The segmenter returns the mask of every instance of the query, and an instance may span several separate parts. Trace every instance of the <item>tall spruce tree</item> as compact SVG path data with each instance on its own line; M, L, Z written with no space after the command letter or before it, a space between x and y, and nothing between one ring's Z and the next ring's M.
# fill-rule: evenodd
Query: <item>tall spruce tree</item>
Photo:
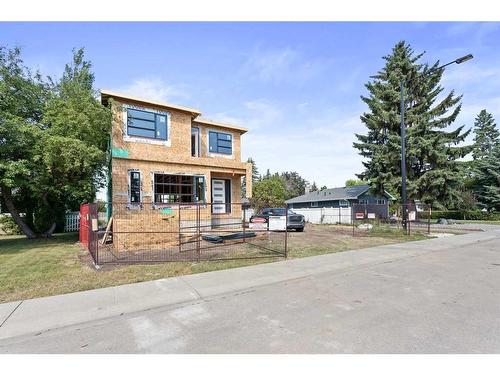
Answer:
M254 160L250 157L247 159L247 163L251 163L252 165L252 185L253 187L255 183L260 180L260 175L258 171L258 169ZM243 198L247 196L247 187L246 176L243 176L241 181L242 185L241 196Z
M481 159L488 155L500 142L500 135L499 131L496 127L495 121L492 115L483 108L477 116L474 123L474 143L472 156L474 160Z
M257 167L255 161L254 162L253 158L249 157L247 161L248 162L252 164L252 182L254 183L260 180L260 174Z
M475 177L475 182L474 191L480 206L485 208L489 211L500 211L500 144L497 144L491 151L489 154L480 159L476 159L474 171Z
M458 173L460 165L458 159L471 152L470 146L458 146L471 131L463 131L463 125L453 130L446 130L455 120L461 109L461 98L452 91L439 100L443 89L440 85L442 70L426 73L437 66L438 62L431 66L419 62L424 53L416 54L406 42L402 41L397 43L390 54L384 57L385 66L365 85L370 95L361 97L370 109L361 116L361 120L366 126L368 130L367 134L356 134L357 140L353 145L366 160L362 163L366 170L357 175L360 179L370 181L375 190L381 192L385 189L395 196L401 193L400 80L405 81L405 105L407 180L407 190L409 199L419 199L428 203L438 202L446 204L458 196L461 183Z

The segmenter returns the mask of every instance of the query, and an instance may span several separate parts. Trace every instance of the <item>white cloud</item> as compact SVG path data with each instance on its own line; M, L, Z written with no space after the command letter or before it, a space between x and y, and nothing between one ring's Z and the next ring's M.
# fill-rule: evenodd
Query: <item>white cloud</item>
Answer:
M335 108L320 112L311 111L307 113L294 112L290 115L282 111L257 120L250 118L245 121L252 123L258 121L260 126L244 135L242 143L242 159L252 157L256 162L261 173L265 173L267 167L273 172L296 171L310 182L314 181L320 185L325 185L329 187L342 186L347 179L362 171L361 158L353 148L352 144L355 139L354 133L364 131L358 114L344 114L341 109ZM275 110L271 103L266 103Z
M459 23L454 23L446 30L446 34L450 36L455 36L472 35L472 36L476 43L481 44L484 38L490 34L500 29L500 24L497 22L461 22Z
M283 114L281 110L276 106L268 102L260 100L256 100L254 101L249 101L244 104L247 113L248 121L247 126L253 130L261 128L261 127L270 125L273 126L281 126L283 118Z
M265 126L267 130L272 131L273 127L280 124L283 119L283 113L279 108L279 107L272 103L262 99L258 99L250 101L244 102L241 109L238 110L238 114L234 115L228 112L221 112L208 116L213 120L236 125L240 125L245 127L252 131L259 129Z
M331 60L323 59L308 59L303 56L296 50L289 48L263 50L261 47L257 47L252 52L243 66L240 73L248 78L257 80L266 83L272 83L276 84L285 83L302 84L314 77L320 76L328 67L331 63Z
M187 85L183 84L169 84L162 79L157 77L147 77L143 78L139 78L134 80L130 83L120 87L116 88L116 91L153 100L167 102L185 100L190 98Z
M470 63L458 65L452 69L446 70L442 77L441 83L445 86L450 88L450 89L458 87L464 87L468 85L477 85L476 90L484 89L484 87L493 85L497 88L500 83L500 67L494 66L486 67L476 64L473 59Z

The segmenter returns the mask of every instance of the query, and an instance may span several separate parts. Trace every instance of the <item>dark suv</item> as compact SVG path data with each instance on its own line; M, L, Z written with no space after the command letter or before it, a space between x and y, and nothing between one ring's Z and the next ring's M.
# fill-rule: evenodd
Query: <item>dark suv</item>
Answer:
M296 213L289 209L287 211L288 215L287 222L287 230L294 229L299 232L303 232L305 225L305 220L304 216L300 214L296 214ZM265 222L269 222L268 221L269 216L285 216L285 208L263 208L260 214L252 215L249 222L253 222L254 219L260 220L265 218Z

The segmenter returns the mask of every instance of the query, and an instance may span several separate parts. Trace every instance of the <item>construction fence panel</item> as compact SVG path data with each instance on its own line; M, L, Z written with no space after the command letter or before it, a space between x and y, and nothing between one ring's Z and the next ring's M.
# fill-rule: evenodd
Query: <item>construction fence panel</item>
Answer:
M197 203L199 204L179 203L156 205L149 203L136 203L132 204L113 204L111 221L102 220L104 216L99 211L94 214L99 220L98 228L95 232L97 249L96 264L117 263L130 263L182 261L196 261L225 260L276 257L287 257L287 238L286 225L281 229L273 230L267 225L253 225L250 221L249 206L240 203L222 204ZM101 210L105 213L106 207L101 206Z

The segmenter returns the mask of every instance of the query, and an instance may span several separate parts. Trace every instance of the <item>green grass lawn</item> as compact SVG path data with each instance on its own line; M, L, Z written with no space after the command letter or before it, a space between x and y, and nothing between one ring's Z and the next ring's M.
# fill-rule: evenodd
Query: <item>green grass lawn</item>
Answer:
M283 258L272 258L191 263L187 262L107 266L97 271L91 264L86 250L77 243L78 238L75 233L56 234L53 238L29 240L21 236L0 236L0 303L31 298L72 292L189 274L245 266L279 260ZM372 233L368 236L353 237L349 235L339 233L335 226L309 226L304 233L289 233L289 258L296 258L361 248L391 243L428 238L420 233L408 237L399 232L379 230Z

